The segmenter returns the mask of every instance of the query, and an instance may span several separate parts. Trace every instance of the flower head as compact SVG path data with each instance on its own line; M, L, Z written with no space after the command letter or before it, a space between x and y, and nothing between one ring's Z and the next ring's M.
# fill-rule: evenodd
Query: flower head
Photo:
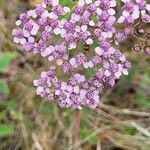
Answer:
M93 109L97 107L99 103L102 91L107 86L114 86L116 79L119 79L122 74L127 75L131 65L126 59L125 55L120 52L114 45L125 41L131 33L131 27L138 19L144 23L150 23L150 5L143 0L137 1L134 3L129 1L123 2L125 4L122 8L122 15L118 18L115 17L116 12L114 7L116 7L116 0L79 0L77 5L70 12L70 8L61 6L58 2L58 0L45 0L42 4L36 6L36 8L20 15L20 19L16 23L17 27L13 30L14 42L21 45L25 51L34 53L35 54L39 54L44 57L53 64L48 71L42 72L40 78L34 81L34 84L37 88L36 94L51 100L56 101L60 107L63 107L76 109L76 108L80 109L84 106L87 106ZM89 69L92 69L93 74L89 78L87 73ZM122 25L122 30L118 31L116 24L116 20L121 27ZM145 51L149 52L149 46ZM65 19L66 15L70 18Z

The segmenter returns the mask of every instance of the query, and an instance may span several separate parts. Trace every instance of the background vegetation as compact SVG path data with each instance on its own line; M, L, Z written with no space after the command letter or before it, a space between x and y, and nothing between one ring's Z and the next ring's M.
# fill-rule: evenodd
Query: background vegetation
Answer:
M35 88L33 87L32 80L38 76L42 70L48 70L49 64L40 57L29 54L24 54L19 47L12 42L11 32L14 27L15 21L19 14L24 11L34 6L32 5L41 1L39 0L0 0L0 150L65 150L72 149L81 150L79 149L88 150L150 150L150 71L150 57L142 52L138 53L131 51L130 41L121 46L123 50L126 49L124 52L133 65L129 75L120 79L114 87L106 91L105 92L102 98L102 103L95 111L85 108L80 113L69 109L61 109L57 107L55 103L50 103L35 95ZM73 3L68 0L61 0L62 3L72 7ZM73 140L77 142L74 146Z

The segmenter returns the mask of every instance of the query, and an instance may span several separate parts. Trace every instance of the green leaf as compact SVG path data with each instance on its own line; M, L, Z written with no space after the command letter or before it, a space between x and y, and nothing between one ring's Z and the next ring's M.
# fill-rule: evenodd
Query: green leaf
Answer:
M17 54L16 52L4 52L0 54L0 70L1 72L5 71L8 66L13 59L16 58Z
M0 93L9 94L9 88L6 81L0 80Z
M127 79L130 81L133 79L138 70L138 67L136 66L134 66L130 69L129 74L130 75L126 76L126 80Z
M148 108L150 108L150 102L146 96L146 93L143 91L138 91L136 96L136 100L137 104L141 107Z
M96 71L94 68L90 68L86 70L85 73L88 79L90 79L95 75Z
M15 107L15 101L13 100L9 100L7 104L7 109L9 112L13 110Z
M0 121L5 118L6 118L7 111L5 110L4 110L0 112Z
M73 10L72 9L75 4L75 3L69 0L61 0L60 3L62 6L65 6L70 8L72 10L70 12L65 15L60 17L60 19L65 19L63 18L68 19L71 17Z
M60 3L62 6L65 6L70 8L71 10L70 12L63 16L60 16L60 19L64 19L62 18L69 19L70 18L72 14L72 9L74 5L74 2L72 2L69 0L61 0Z
M147 87L148 88L150 84L150 78L149 80L150 74L149 72L146 72L142 75L140 83L143 87Z
M12 135L14 133L14 129L12 125L8 124L0 124L0 137L4 137Z
M73 50L68 50L69 59L70 58L74 57L73 56Z
M70 8L72 8L74 6L74 2L72 2L69 0L61 0L60 3L62 6L66 6Z
M123 85L120 86L115 89L115 92L120 96L124 94L125 90L125 86L121 86Z
M131 126L125 126L123 129L123 133L126 134L130 135L134 135L138 132L136 128Z
M21 112L11 111L11 115L13 119L18 121L23 122L24 120L24 116Z

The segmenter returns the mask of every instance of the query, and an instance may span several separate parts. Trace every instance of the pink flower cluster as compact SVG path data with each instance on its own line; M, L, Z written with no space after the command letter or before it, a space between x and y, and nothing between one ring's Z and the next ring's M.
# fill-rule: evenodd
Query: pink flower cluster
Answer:
M139 23L140 21L140 24L145 23L143 24L150 23L150 4L147 4L145 0L135 0L136 2L135 4L133 1L127 0L122 0L124 3L122 14L118 19L117 22L120 24L124 24L124 27L121 32L118 32L115 37L116 37L116 41L117 43L121 43L125 41L132 32L131 30L132 26L136 23Z
M114 85L116 79L119 79L122 74L127 75L131 64L127 61L125 56L116 47L115 49L113 38L116 37L117 41L122 40L119 35L123 33L121 32L117 33L116 23L125 25L123 32L127 37L130 33L129 27L133 25L136 20L140 18L145 23L149 22L150 13L149 9L150 5L143 0L139 0L135 3L128 0L124 2L123 12L121 17L117 20L115 8L117 4L115 0L78 0L78 4L72 9L68 7L63 7L60 5L58 0L46 0L41 4L36 6L36 8L20 15L20 19L16 21L17 28L13 30L14 42L18 44L21 44L25 51L40 55L47 58L53 64L47 72L42 72L41 76L38 80L34 80L34 84L37 88L37 94L50 100L56 101L60 107L64 107L76 109L76 108L81 109L84 105L94 109L98 106L101 94L105 87ZM90 79L87 77L86 72L89 68L96 72ZM66 74L66 79L61 78L62 74ZM138 17L136 13L140 14ZM87 50L84 49L88 46Z

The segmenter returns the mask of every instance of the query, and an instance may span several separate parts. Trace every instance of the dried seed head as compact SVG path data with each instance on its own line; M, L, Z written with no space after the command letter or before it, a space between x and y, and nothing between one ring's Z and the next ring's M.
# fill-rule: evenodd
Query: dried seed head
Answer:
M144 50L146 54L150 55L150 46L147 46Z
M146 34L146 37L149 41L150 39L150 34Z
M142 45L137 43L137 45L136 43L132 49L133 51L138 52L142 51L143 50Z
M148 33L144 33L143 38L144 36L145 40L150 40L150 34Z

